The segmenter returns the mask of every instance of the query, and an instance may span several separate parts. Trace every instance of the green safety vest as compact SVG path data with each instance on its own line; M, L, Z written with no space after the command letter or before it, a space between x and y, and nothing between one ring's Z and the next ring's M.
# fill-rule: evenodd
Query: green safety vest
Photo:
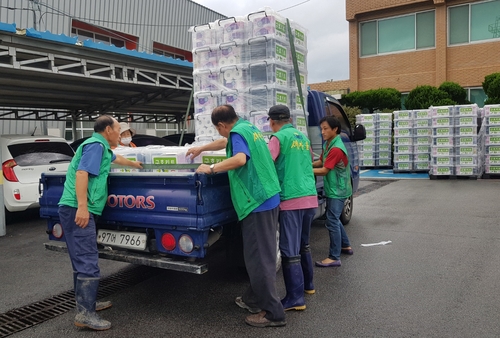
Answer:
M349 163L345 163L345 165L338 163L332 171L331 169L325 177L324 182L325 193L328 198L344 199L350 197L352 193L351 176ZM326 148L327 142L323 143L323 163L324 163L330 150L335 147L341 149L345 153L348 159L348 153L339 134L329 143L328 149Z
M243 219L251 213L256 208L268 199L280 192L280 188L275 168L269 150L261 132L254 125L240 118L230 131L230 134L235 133L243 137L249 148L251 158L245 165L236 169L228 171L228 175L230 183L231 198L239 220ZM232 157L232 144L229 139L226 148L227 158Z
M280 153L278 157L275 161L275 165L281 188L280 197L282 201L308 196L313 196L317 195L315 179L312 166L310 147L310 140L302 133L294 128L292 124L286 124L277 132L272 137L278 138L280 145Z
M100 143L103 147L103 153L98 176L89 175L87 193L88 209L91 214L101 215L106 203L108 195L108 188L107 179L109 174L113 152L110 148L109 144L105 138L98 133L93 133L93 135L79 146L68 168L62 196L58 204L78 208L78 203L76 195L76 174L81 159L84 146L90 143Z

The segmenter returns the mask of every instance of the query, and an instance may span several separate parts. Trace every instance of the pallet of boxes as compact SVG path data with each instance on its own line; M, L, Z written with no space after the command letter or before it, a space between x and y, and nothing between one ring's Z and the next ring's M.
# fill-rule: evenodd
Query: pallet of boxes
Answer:
M483 109L484 120L483 118L484 136L484 172L481 178L488 179L496 179L500 178L500 105L486 105Z
M366 132L366 137L363 141L357 142L361 169L372 169L376 168L383 169L392 167L392 113L375 113L373 114L360 114L356 115L356 123L364 125Z
M484 128L479 131L478 124L478 117L480 117L480 110L476 104L465 105L434 107L430 107L432 118L432 141L431 164L429 175L431 179L457 179L461 178L472 179L476 179L481 176L482 168L482 158L481 154L484 132Z
M431 118L429 110L405 110L394 112L394 162L393 171L396 173L409 173L428 172L430 167L430 148L432 140L431 137L432 132L431 127Z

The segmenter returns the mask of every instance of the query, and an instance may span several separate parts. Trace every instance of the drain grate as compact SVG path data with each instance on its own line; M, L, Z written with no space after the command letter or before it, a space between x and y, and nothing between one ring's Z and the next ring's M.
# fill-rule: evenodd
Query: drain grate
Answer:
M14 309L0 315L0 338L5 337L61 315L75 308L74 290L70 290L44 300L36 302L20 308ZM128 287L135 285L157 274L159 270L150 267L142 266L133 266L122 270L115 274L102 279L99 284L98 299L103 298Z

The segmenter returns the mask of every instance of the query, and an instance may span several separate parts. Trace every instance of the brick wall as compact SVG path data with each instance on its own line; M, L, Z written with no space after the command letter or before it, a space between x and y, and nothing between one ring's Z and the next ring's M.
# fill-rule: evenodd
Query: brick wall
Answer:
M339 81L310 84L310 88L323 91L342 90L361 91L386 87L395 88L403 93L409 91L420 85L427 85L438 86L445 81L451 81L459 83L462 87L481 87L486 75L500 71L500 41L447 47L447 6L466 3L479 2L479 0L369 0L346 0L346 16L349 23L349 41L350 79ZM359 58L358 35L359 21L363 21L412 13L435 8L436 14L436 47L432 49L369 57Z

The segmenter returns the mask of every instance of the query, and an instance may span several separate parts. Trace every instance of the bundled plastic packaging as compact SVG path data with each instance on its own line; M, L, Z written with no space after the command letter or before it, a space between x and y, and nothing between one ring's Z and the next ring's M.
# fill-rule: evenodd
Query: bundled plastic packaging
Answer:
M262 132L270 132L267 114L270 107L277 104L284 104L290 108L293 125L306 133L304 110L307 111L307 31L297 23L290 21L290 27L292 32L299 72L299 81L295 77L286 19L268 7L264 10L241 17L233 17L190 28L192 34L194 67L193 74L194 84L195 128L196 140L205 141L217 137L216 130L209 126L210 121L207 117L215 107L221 104L231 104L239 116L248 120L258 126ZM299 96L299 85L303 95Z

